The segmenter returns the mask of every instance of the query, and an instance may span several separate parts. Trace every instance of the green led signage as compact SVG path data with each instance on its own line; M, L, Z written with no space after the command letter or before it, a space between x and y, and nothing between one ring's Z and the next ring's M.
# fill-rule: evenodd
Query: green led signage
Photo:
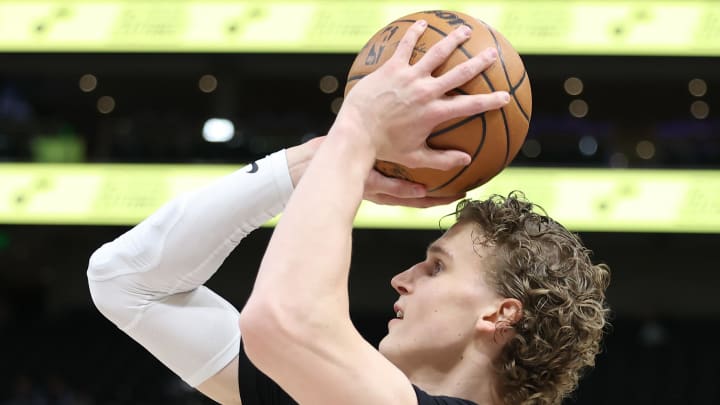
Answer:
M0 52L264 52L297 53L309 52L354 53L381 27L400 16L425 9L443 7L471 14L498 28L521 53L534 54L720 56L720 7L715 0L695 1L616 1L535 1L527 0L442 2L321 0L315 1L288 0L284 1L213 0L203 1L178 0L168 1L108 0L0 1Z
M514 190L522 190L530 200L542 206L552 216L574 231L720 233L720 171L683 170L573 169L528 168L508 168L488 184L470 192L472 198L484 198L495 193L505 195ZM191 165L61 164L0 164L0 224L40 224L131 225L140 221L173 197L201 186L238 168L234 166ZM355 225L367 228L437 229L439 219L454 210L452 205L421 209L377 205L365 202L361 207Z

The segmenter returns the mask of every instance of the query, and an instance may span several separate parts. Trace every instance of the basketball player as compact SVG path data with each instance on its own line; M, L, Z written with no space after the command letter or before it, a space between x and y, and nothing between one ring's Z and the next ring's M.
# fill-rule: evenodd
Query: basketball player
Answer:
M572 234L550 219L532 212L532 205L514 196L462 203L458 207L456 224L428 247L424 260L394 277L391 283L399 295L388 333L377 351L362 338L350 321L347 286L353 220L362 197L383 203L425 206L449 201L427 198L417 185L383 177L372 170L374 160L384 159L412 166L450 168L469 163L470 156L462 152L429 150L424 139L434 126L452 117L475 114L505 105L507 93L447 97L445 93L474 77L495 60L492 49L437 78L430 74L470 34L461 27L431 48L421 60L411 67L407 61L425 26L422 21L409 28L392 58L375 72L362 79L350 93L326 138L275 153L194 193L177 198L124 235L100 248L91 256L88 276L93 299L100 311L188 383L218 402L237 404L555 404L576 386L580 370L593 364L605 321L604 295L608 274L604 266L592 266L587 251ZM203 285L242 238L285 208L264 257L250 298L240 314L232 306Z

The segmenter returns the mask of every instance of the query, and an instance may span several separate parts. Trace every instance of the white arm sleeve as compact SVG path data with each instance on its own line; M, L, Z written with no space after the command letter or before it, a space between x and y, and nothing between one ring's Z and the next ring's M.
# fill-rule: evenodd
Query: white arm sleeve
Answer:
M221 297L202 285L210 278L243 237L282 211L293 189L284 151L280 151L220 179L201 189L174 199L131 230L95 251L90 260L87 273L92 299L101 313L150 352L191 386L196 386L219 371L238 355L240 339L237 309Z

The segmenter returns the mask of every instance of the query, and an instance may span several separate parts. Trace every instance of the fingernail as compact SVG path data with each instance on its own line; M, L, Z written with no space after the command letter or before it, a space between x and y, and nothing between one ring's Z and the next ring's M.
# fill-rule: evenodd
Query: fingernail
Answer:
M501 92L501 99L506 103L510 101L510 97L509 93L505 92Z
M426 195L426 191L424 187L420 186L416 186L418 187L413 187L413 189L412 190L415 197L423 197Z
M495 60L497 56L497 50L494 48L489 48L486 52L487 57L492 60Z
M458 29L462 35L468 37L470 36L472 32L471 28L465 25L461 25Z
M426 27L427 25L427 21L421 19L417 21L418 26L422 27Z

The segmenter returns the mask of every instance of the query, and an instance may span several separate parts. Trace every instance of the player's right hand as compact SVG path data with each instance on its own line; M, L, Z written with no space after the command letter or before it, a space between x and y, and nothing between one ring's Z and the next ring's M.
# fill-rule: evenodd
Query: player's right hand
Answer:
M438 150L428 147L426 140L434 127L449 119L477 114L502 107L509 101L509 93L501 91L485 94L447 96L449 91L469 81L493 64L497 57L497 51L492 47L435 78L432 74L448 57L455 49L470 37L471 31L463 25L432 46L418 63L411 65L410 60L413 50L426 27L422 22L416 22L405 34L392 57L376 70L358 81L348 94L335 122L351 130L343 131L353 137L365 136L374 150L376 159L398 163L410 168L425 167L446 170L470 163L470 156L461 150Z

